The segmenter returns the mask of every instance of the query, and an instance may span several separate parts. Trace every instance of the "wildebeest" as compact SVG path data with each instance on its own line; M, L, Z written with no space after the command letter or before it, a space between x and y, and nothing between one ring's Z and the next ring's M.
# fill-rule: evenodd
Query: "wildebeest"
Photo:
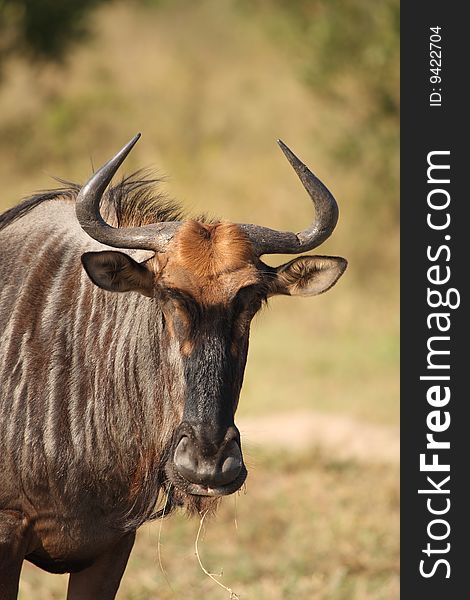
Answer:
M271 295L311 296L328 290L346 269L346 261L340 257L302 256L273 269L259 259L264 254L305 252L319 245L332 233L338 218L338 207L331 193L282 142L278 142L312 199L316 220L301 233L282 232L251 224L236 224L205 219L185 220L175 206L153 192L153 182L137 174L108 189L111 179L138 139L138 134L82 187L73 184L35 195L0 215L0 599L16 598L23 559L53 573L70 572L68 599L114 599L140 524L162 515L155 508L159 494L166 496L165 515L179 505L195 513L213 509L220 497L237 491L248 476L234 419L245 368L251 319Z

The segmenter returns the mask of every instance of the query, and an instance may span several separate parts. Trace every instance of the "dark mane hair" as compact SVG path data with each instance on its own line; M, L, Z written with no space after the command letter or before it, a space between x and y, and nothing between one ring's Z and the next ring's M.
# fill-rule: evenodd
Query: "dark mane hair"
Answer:
M109 187L103 196L101 203L102 216L112 225L119 227L136 227L158 222L181 220L185 217L180 206L156 188L162 180L153 176L151 172L144 170L140 170L124 178L120 182ZM0 230L31 212L34 208L47 201L58 200L74 202L81 188L79 184L56 178L62 186L51 190L44 190L24 199L20 203L0 214Z

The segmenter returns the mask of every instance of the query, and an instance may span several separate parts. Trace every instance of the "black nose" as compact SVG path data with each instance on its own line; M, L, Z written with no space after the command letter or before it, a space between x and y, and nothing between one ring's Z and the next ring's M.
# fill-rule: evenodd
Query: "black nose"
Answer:
M174 455L174 463L177 470L183 478L192 483L213 487L225 486L235 481L240 474L243 466L243 461L240 447L236 440L232 439L225 443L214 456L204 456L197 441L187 436L183 436L177 446Z

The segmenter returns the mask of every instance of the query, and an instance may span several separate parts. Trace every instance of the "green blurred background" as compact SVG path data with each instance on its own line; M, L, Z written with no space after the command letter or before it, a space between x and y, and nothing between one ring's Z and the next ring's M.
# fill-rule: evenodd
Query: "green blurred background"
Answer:
M399 5L397 0L173 0L68 0L0 0L0 210L36 190L55 186L51 175L81 182L138 130L144 135L126 163L125 172L148 166L167 176L164 188L191 212L297 231L310 221L312 213L308 198L274 141L280 137L323 179L339 201L341 217L334 235L316 252L347 257L350 267L334 289L314 299L275 298L253 324L249 361L238 415L249 432L245 451L250 470L246 494L224 500L217 518L205 524L200 553L207 569L224 573L220 580L243 599L398 599L398 218ZM201 572L193 552L198 523L176 515L162 524L143 528L119 593L122 599L226 598L230 595ZM64 597L65 577L48 575L28 565L24 567L21 598L52 599ZM268 419L271 426L290 429L277 444L276 435L263 435ZM299 432L309 421L321 423L321 433L308 428L299 444ZM277 256L266 259L278 265L285 257Z

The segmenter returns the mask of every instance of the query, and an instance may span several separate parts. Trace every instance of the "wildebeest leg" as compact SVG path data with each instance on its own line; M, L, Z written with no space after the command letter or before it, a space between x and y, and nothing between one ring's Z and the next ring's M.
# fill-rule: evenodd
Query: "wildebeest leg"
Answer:
M131 532L121 539L118 543L105 553L103 554L89 567L80 572L71 574L69 580L67 600L114 600L131 551L135 540L135 532Z
M0 510L0 600L14 600L17 598L20 573L25 554L26 555L31 536L31 530L27 519L21 512L10 510Z

